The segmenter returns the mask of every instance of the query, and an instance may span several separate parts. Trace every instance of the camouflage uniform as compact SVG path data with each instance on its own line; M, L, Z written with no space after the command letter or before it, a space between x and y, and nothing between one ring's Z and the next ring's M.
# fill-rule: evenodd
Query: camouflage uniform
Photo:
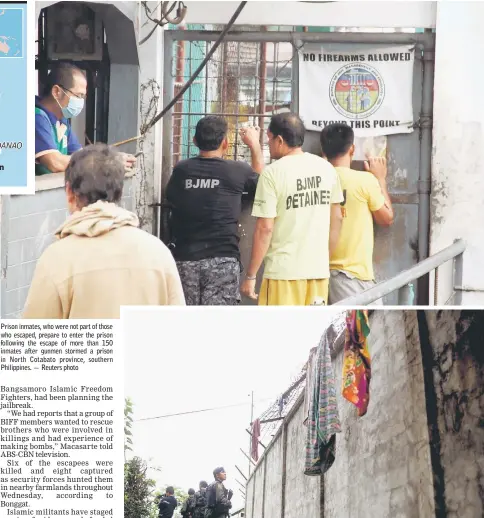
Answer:
M239 259L230 257L217 257L195 261L177 261L177 266L182 284L187 305L237 305L240 301L240 291L239 291L241 268Z
M180 514L185 518L192 518L194 517L195 505L195 495L190 495L185 501L182 507Z
M206 503L206 499L207 489L205 488L201 488L195 495L195 505L194 518L205 518Z

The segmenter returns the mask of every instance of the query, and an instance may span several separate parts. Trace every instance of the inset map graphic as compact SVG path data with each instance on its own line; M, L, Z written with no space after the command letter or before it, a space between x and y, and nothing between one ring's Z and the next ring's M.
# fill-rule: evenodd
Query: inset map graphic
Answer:
M28 81L26 51L25 52L27 7L27 3L4 3L0 2L0 165L0 194L9 193L15 193L15 188L25 188L27 184L28 171L27 152L27 111L29 104L27 96Z
M5 8L0 6L0 58L19 58L23 57L23 20L24 10L19 8Z

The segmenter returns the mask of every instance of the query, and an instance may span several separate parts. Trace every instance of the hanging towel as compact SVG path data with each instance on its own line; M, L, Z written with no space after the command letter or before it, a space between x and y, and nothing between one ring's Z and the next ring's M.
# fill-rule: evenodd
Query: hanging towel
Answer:
M257 462L259 458L258 451L258 443L260 436L261 431L260 430L260 420L256 419L253 424L252 427L252 433L251 438L252 436L251 449L251 455L254 461Z
M309 414L307 426L306 457L304 473L309 476L320 475L326 472L333 465L335 458L335 434L341 432L341 426L338 413L336 395L335 380L331 360L330 343L326 332L322 338L316 354L313 388L309 405Z
M309 413L310 403L314 389L314 382L316 370L316 363L318 347L314 347L310 352L310 356L307 364L306 371L305 398L304 396L304 419L303 424L307 426L309 417Z
M367 310L352 310L347 312L346 319L346 332L344 350L342 381L342 396L356 406L360 417L365 415L368 407L370 394L369 392L371 376L371 361L368 347L367 338L370 332Z

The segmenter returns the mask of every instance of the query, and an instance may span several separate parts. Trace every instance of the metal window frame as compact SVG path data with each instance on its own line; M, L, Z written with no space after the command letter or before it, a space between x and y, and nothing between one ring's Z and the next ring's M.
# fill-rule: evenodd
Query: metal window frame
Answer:
M242 32L234 31L227 34L226 41L258 43L262 42L273 43L292 43L296 49L303 43L320 43L381 44L413 44L418 46L424 51L434 50L435 44L435 34L431 33L326 33L272 32ZM172 74L173 58L173 46L175 42L183 40L189 42L199 41L210 42L216 41L220 34L220 31L180 30L165 30L164 35L163 104L166 106L173 98L172 94L174 85ZM166 114L163 120L162 194L164 194L166 185L172 169L172 156L171 141L165 135L171 135L173 109ZM291 110L299 112L299 64L298 55L296 51L293 56L292 95Z
M429 256L430 222L430 194L432 135L432 122L434 68L435 32L428 31L421 33L368 33L350 32L310 33L285 31L277 32L246 32L234 31L228 33L225 41L260 43L292 43L295 50L305 43L371 45L413 45L419 50L416 59L420 59L422 66L422 98L417 126L420 131L418 197L418 261L420 262ZM164 34L164 57L163 102L165 106L171 101L173 94L172 64L174 43L181 40L189 42L198 41L213 42L220 36L220 31L180 30L167 30ZM168 136L172 134L173 110L169 110L163 120L161 195L164 196L172 168L172 141ZM291 110L299 113L299 53L294 51L292 63L292 87ZM429 279L427 275L419 279L417 293L418 305L427 305L429 301ZM161 219L161 207L157 217Z

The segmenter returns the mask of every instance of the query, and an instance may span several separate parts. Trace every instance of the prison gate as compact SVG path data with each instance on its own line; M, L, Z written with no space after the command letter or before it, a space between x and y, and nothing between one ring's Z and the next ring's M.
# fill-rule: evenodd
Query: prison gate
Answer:
M431 33L325 33L269 31L256 27L244 27L228 34L200 75L163 121L163 157L161 189L163 193L174 165L180 160L195 156L199 153L193 142L195 127L201 117L211 114L226 117L229 127L229 140L228 159L250 161L250 152L241 142L237 132L247 123L261 126L264 159L269 164L270 158L264 135L272 115L286 111L298 111L299 98L298 83L299 57L298 49L306 42L348 44L361 49L372 45L407 44L416 45L413 92L414 131L409 134L392 135L387 138L388 185L394 207L395 221L392 228L375 228L375 274L378 281L387 279L427 257L429 246L430 180L432 119L433 67L435 35ZM189 30L165 30L163 104L167 106L204 59L219 35L218 30L200 30L189 27ZM250 257L255 220L251 217L252 201L247 194L243 199L240 226L240 247L243 267L247 268ZM307 131L304 150L320 155L319 132ZM425 305L428 300L428 277L413 285L416 294L415 301ZM385 297L386 304L397 304L397 293ZM158 217L164 218L163 206ZM244 298L243 304L255 303ZM260 271L257 289L263 276Z

